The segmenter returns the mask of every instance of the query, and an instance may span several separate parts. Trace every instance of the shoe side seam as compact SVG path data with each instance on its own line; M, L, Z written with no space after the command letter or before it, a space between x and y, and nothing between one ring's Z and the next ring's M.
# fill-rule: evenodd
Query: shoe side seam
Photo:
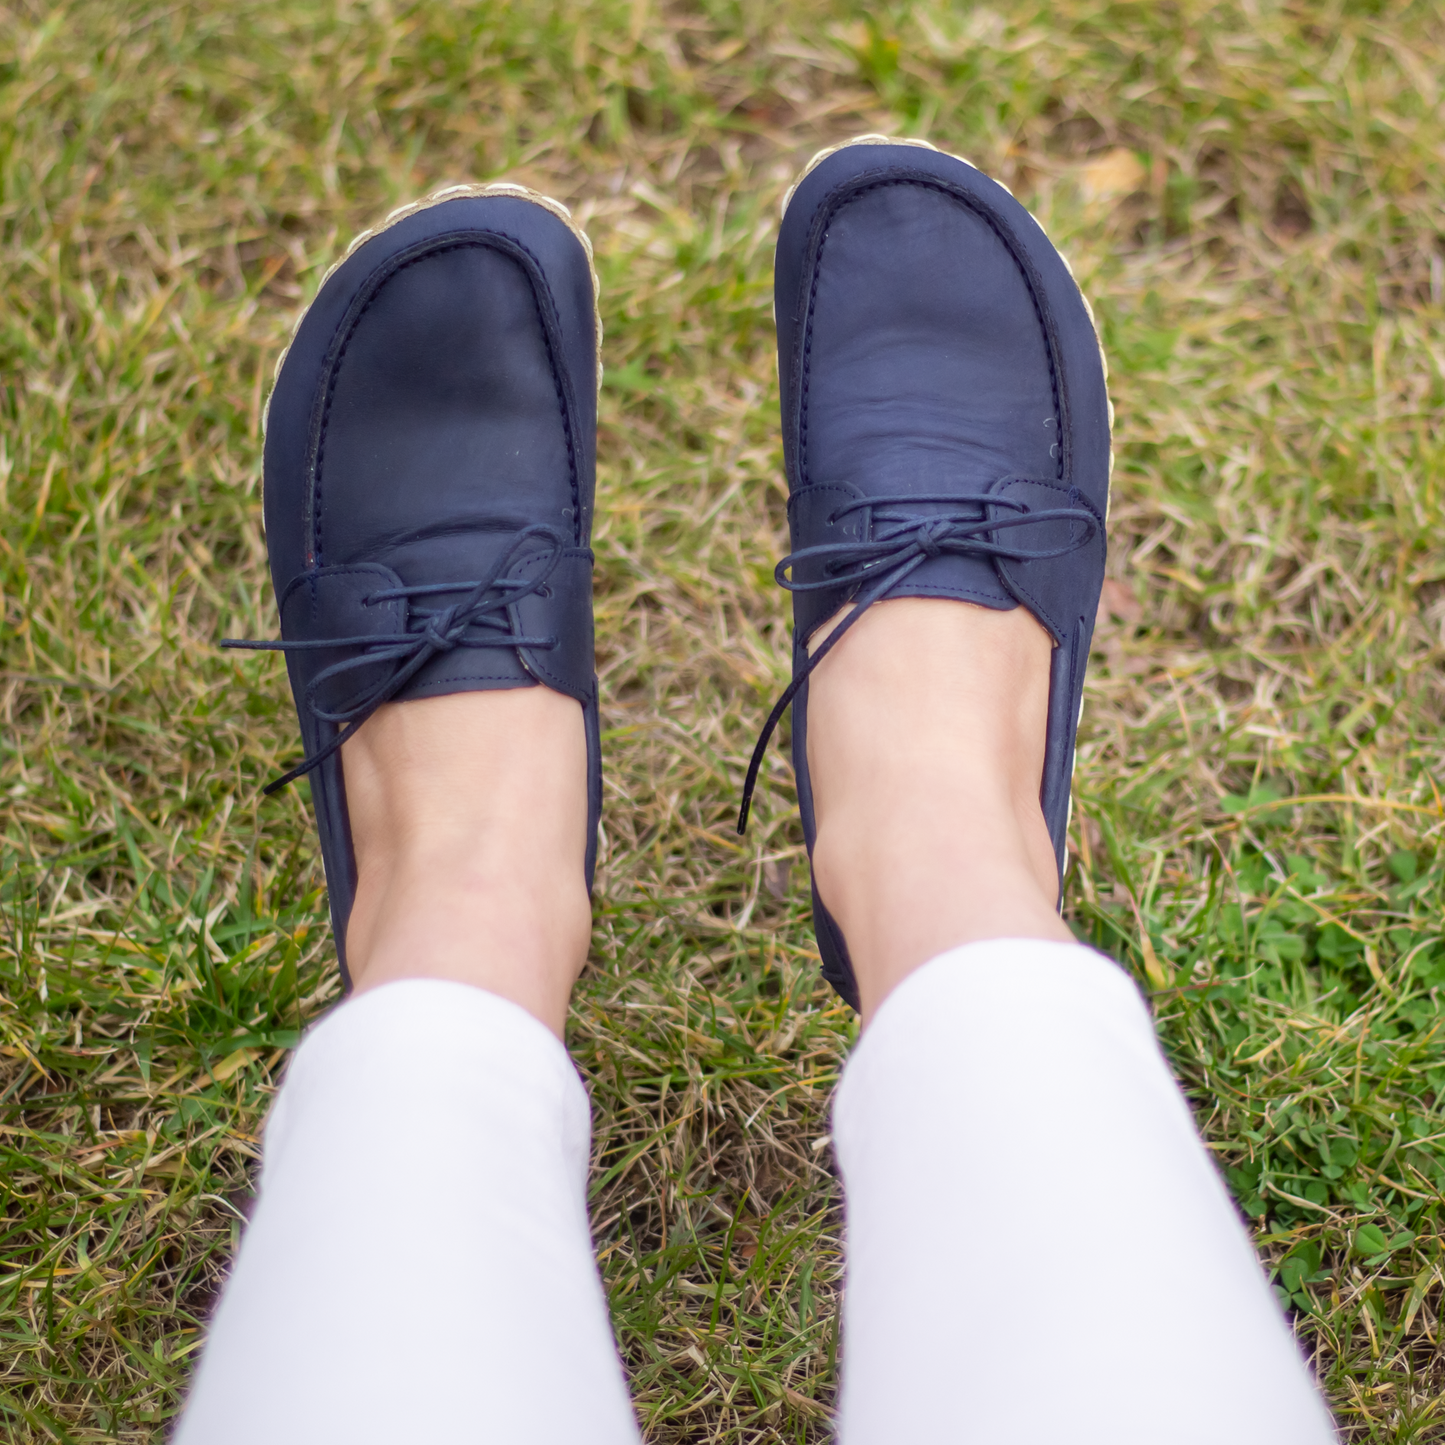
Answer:
M579 546L581 542L582 511L574 432L572 422L572 409L558 365L548 326L548 316L544 313L535 282L532 286L534 305L547 347L548 363L552 374L567 443L570 491L572 498L574 537ZM544 268L539 258L521 239L508 233L498 232L512 242L532 261L549 307L553 327L561 334L559 309Z

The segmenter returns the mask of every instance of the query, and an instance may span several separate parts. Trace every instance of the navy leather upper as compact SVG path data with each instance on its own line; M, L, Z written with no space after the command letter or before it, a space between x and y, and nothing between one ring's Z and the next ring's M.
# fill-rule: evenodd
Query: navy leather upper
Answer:
M846 603L879 595L948 597L1002 610L1026 605L1054 638L1047 748L1041 801L1063 873L1071 769L1083 676L1104 569L1110 422L1102 359L1092 321L1066 265L1029 214L1006 190L963 161L925 148L900 144L853 144L827 157L803 179L789 202L778 241L775 279L784 446L790 491L796 674L808 667L808 638ZM814 893L824 974L855 1005L856 989L843 938ZM806 751L806 683L794 696L793 752L806 838L811 849L815 829Z
M415 212L367 240L329 277L298 328L269 403L265 456L265 517L272 574L306 753L314 757L380 698L402 700L463 691L547 685L582 702L587 721L594 841L600 794L589 543L595 479L596 331L592 270L580 240L557 214L518 195L452 198ZM342 952L356 877L339 755L331 755L311 772L338 949Z

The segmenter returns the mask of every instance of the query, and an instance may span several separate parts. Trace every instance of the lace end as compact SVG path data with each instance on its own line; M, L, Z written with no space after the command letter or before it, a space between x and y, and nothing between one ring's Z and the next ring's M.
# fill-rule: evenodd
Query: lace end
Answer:
M737 825L737 832L740 837L745 834L753 797L763 759L782 709L780 705L774 708L754 748L749 764L744 784Z
M750 811L750 806L768 744L784 713L814 670L871 605L910 574L926 558L920 555L886 574L875 587L861 595L855 602L852 610L833 630L818 648L808 656L772 709L762 729L750 761L745 780L737 828L738 835L744 834Z
M812 659L809 663L789 684L772 709L762 729L752 754L745 779L737 829L739 835L744 834L761 766L771 739L783 715L812 669Z
M341 730L327 745L263 788L263 796L270 796L301 777L309 774L340 750L347 741L351 738L370 715L369 711L365 716L351 723Z
M293 782L310 773L321 759L304 761L276 779L265 785L262 789L262 795L268 797L275 794Z

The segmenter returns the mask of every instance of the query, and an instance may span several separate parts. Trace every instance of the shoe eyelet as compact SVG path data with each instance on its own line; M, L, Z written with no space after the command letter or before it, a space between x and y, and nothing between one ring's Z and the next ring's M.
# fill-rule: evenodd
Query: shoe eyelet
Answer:
M369 607L373 604L374 598L372 594L368 594L361 598L361 605L364 607Z
M553 595L552 590L549 585L543 584L537 588L537 595L544 599L551 599Z

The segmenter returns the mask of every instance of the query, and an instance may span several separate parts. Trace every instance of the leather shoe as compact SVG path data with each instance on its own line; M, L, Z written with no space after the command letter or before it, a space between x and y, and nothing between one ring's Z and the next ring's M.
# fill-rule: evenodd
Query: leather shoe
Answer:
M583 706L589 767L588 885L593 875L601 791L591 587L599 328L590 244L563 206L520 186L454 187L393 213L382 227L358 239L299 321L268 403L264 463L264 507L271 574L281 614L281 642L227 644L284 650L307 757L272 788L309 774L344 980L346 929L357 881L339 748L381 704L460 692L546 685Z
M921 142L868 136L817 156L787 200L776 254L775 297L792 552L778 565L777 580L794 594L794 679L768 720L751 763L739 823L741 832L768 737L791 703L793 758L806 840L811 855L816 829L806 747L807 678L873 601L909 596L950 598L998 610L1026 606L1054 639L1041 804L1063 875L1073 755L1093 623L1104 574L1111 415L1103 357L1089 308L1063 259L1021 203L973 166ZM824 975L855 1008L859 999L845 940L813 886L813 907ZM807 645L818 628L851 602L854 610L810 656Z

